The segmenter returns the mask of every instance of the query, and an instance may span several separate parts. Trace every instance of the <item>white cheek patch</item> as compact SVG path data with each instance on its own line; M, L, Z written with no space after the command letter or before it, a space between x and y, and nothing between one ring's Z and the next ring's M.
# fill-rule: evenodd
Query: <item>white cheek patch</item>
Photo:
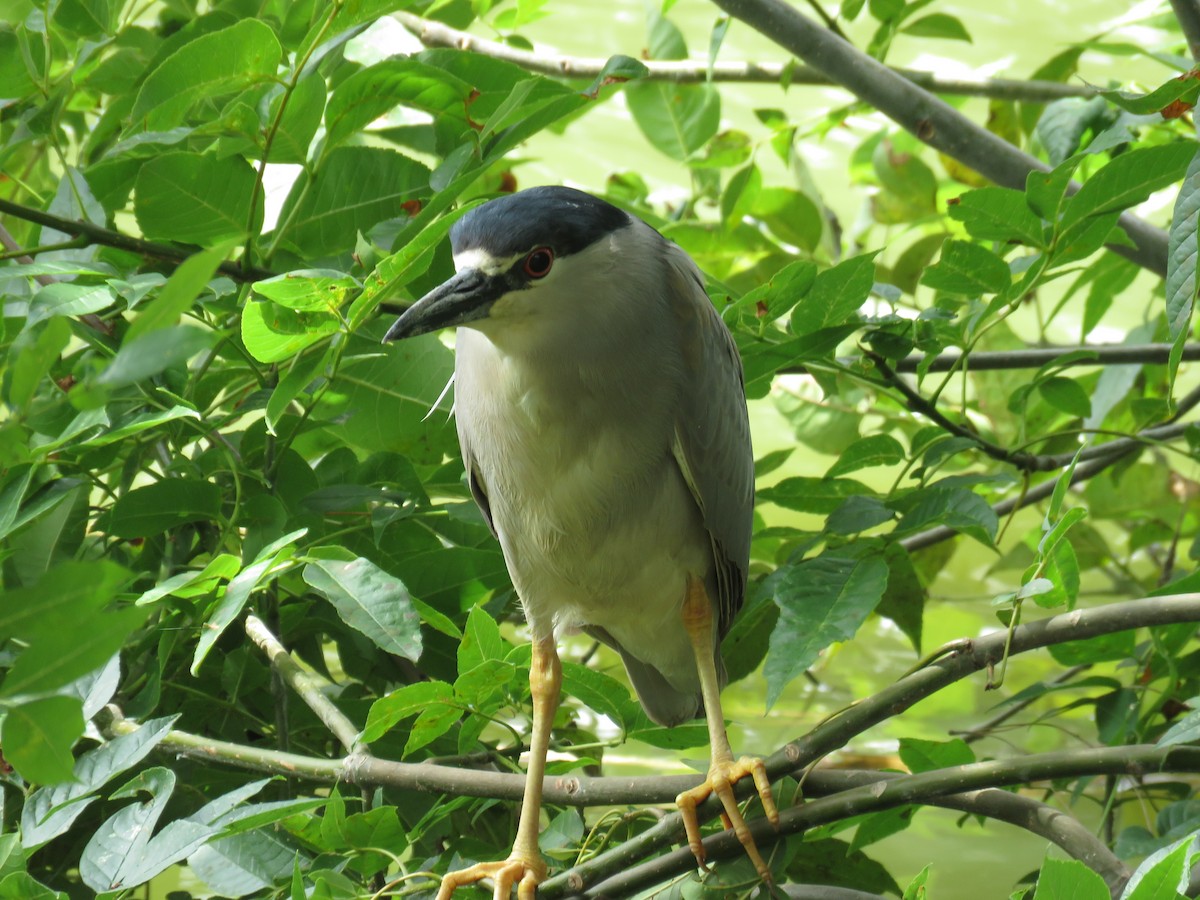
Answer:
M472 248L454 255L453 259L456 271L460 272L469 268L474 268L489 276L495 275L505 271L513 264L518 257L514 256L499 258L493 256L481 248Z

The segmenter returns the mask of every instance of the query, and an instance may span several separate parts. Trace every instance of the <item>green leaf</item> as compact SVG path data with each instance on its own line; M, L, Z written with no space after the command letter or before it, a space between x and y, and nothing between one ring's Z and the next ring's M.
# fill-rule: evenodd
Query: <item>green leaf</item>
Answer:
M162 131L183 123L192 109L202 100L236 92L275 77L282 55L282 49L272 29L257 18L246 18L222 30L200 36L182 46L159 64L147 77L137 95L130 115L134 125L144 131Z
M157 156L143 165L137 177L134 210L141 231L147 238L189 242L211 247L226 241L240 239L261 230L264 213L264 192L253 190L258 175L249 162L238 156L219 158L215 155L184 152L174 152ZM255 204L251 211L252 196Z
M1038 876L1036 891L1033 900L1110 900L1111 896L1102 877L1079 860L1060 860L1048 856L1045 860Z
M896 439L886 434L876 434L857 439L845 449L839 458L826 473L826 478L832 478L863 468L895 465L903 461L906 455L903 447Z
M923 17L903 26L901 32L918 37L923 37L959 40L972 43L971 36L961 21L957 17L943 13L935 13Z
M1015 242L1039 248L1044 244L1041 223L1031 211L1022 192L997 186L988 186L964 193L948 206L948 213L951 218L963 223L969 233L977 239L999 241L1007 243Z
M254 283L253 288L260 295L285 308L299 311L322 310L333 312L340 308L352 293L361 287L360 283L353 277L337 270L325 269L306 269L293 271Z
M895 512L885 506L879 498L858 495L849 497L828 516L825 529L832 534L845 535L855 534L875 527L895 518Z
M51 366L57 359L72 337L71 327L65 319L53 318L43 327L22 332L12 344L8 354L8 368L1 383L7 404L17 409L24 409L32 400L42 380L47 377Z
M1052 657L1063 666L1086 665L1115 661L1119 662L1134 659L1136 643L1134 631L1127 631L1083 640L1071 641L1053 645L1050 649Z
M853 320L869 295L875 276L874 252L853 257L817 274L806 294L793 310L790 321L790 329L794 335L805 335Z
M425 166L392 150L375 147L339 147L328 154L314 177L304 171L294 184L284 203L279 218L282 241L302 256L313 258L353 250L358 232L365 233L380 222L410 215L413 208L410 204L428 194L430 172Z
M337 316L327 312L297 312L271 302L249 302L244 308L241 320L241 336L247 350L255 359L265 363L281 362L292 358L306 348L323 340L341 329L341 321Z
M1156 747L1165 747L1179 744L1194 743L1200 740L1200 699L1195 697L1186 701L1185 705L1189 708L1188 712L1172 724L1170 728L1156 741Z
M474 606L469 613L457 654L458 672L463 673L468 672L487 660L503 658L507 648L494 619L481 606Z
M914 738L900 738L898 754L907 768L913 773L926 772L944 768L965 765L975 762L977 758L965 741L956 738L945 741L936 741Z
M295 552L294 544L307 533L307 529L301 528L286 534L262 549L253 563L242 570L228 584L223 595L211 612L197 642L190 671L194 675L226 628L239 616L253 591L282 572L284 565Z
M129 634L143 622L149 613L149 609L130 607L117 611L101 613L73 623L76 627L48 630L39 636L38 640L22 652L6 676L0 694L6 697L44 693L61 688L99 668L120 650Z
M630 114L651 145L672 159L682 162L686 161L701 149L717 133L721 114L720 95L714 86L706 84L698 85L677 84L666 82L640 82L627 85L625 94Z
M268 162L274 163L304 164L307 160L309 147L320 123L325 106L327 89L325 80L318 72L313 72L299 79L288 100L270 148ZM286 94L282 91L272 99L269 114L273 121L279 114L278 109Z
M191 256L178 266L159 292L157 297L139 312L126 333L124 341L130 342L149 332L177 324L179 317L188 311L196 297L203 291L228 252L228 245L223 245Z
M220 488L215 483L183 478L168 478L147 486L136 488L121 496L112 507L107 524L109 533L126 540L153 536L177 526L196 521L216 520L221 517L222 499Z
M1200 87L1194 71L1171 78L1152 92L1137 94L1119 90L1110 90L1100 91L1101 95L1118 107L1136 115L1143 115L1160 112L1179 100L1191 107L1195 104Z
M781 480L777 484L758 490L758 498L795 511L828 514L837 509L846 498L855 495L866 495L874 493L865 485L852 479L840 478L817 478L798 476Z
M55 11L53 20L55 24L78 36L91 37L105 34L110 35L115 33L123 4L114 0L63 0Z
M110 799L127 798L141 792L149 793L151 800L125 806L100 825L85 847L79 863L80 876L90 889L98 892L139 886L186 857L221 830L220 826L207 825L188 819L177 819L155 830L175 788L176 776L166 768L150 768L114 793Z
M1070 378L1055 376L1039 382L1038 389L1047 402L1057 409L1072 416L1084 419L1091 415L1091 401L1085 389L1077 382Z
M851 852L858 851L885 838L901 832L908 828L918 808L914 806L902 806L867 814L857 825L851 844Z
M930 487L916 490L907 496L891 503L904 516L897 528L897 534L908 534L938 525L943 525L968 535L989 547L993 546L999 523L996 514L984 499L966 487L935 485Z
M1036 135L1046 149L1050 162L1057 166L1079 151L1085 134L1090 130L1097 133L1108 124L1109 108L1101 97L1084 98L1071 97L1057 100L1047 104L1036 125Z
M930 872L931 864L927 864L909 883L905 888L902 896L902 900L924 900L927 896L927 883Z
M58 446L69 446L75 450L105 446L122 441L134 435L139 434L164 424L182 419L192 419L199 420L202 416L195 410L185 406L175 406L165 410L154 410L140 413L126 420L114 423L112 427L82 441L69 441Z
M1150 855L1137 868L1126 885L1122 898L1126 900L1177 900L1187 885L1187 878L1196 855L1192 848L1195 842L1195 835L1189 835L1172 847L1164 848Z
M894 141L885 137L875 145L871 160L874 171L882 190L872 198L872 210L877 221L887 224L916 221L936 213L937 178L927 164L922 161L911 144L908 152L898 149Z
M1133 149L1116 157L1087 180L1076 194L1068 200L1060 224L1064 241L1073 230L1079 230L1088 218L1107 213L1121 211L1144 201L1155 191L1168 187L1182 178L1196 154L1194 142L1176 142L1169 144Z
M879 556L856 558L845 555L843 551L831 551L811 560L783 569L770 579L774 600L780 609L780 620L771 638L770 647L763 671L768 683L767 708L772 707L787 685L815 662L821 650L833 642L849 640L881 599L887 583L888 569L886 562Z
M405 758L442 736L454 726L462 715L462 711L454 705L445 704L428 707L422 710L414 722L403 752Z
M82 754L74 763L74 779L57 786L36 789L24 803L21 813L21 830L24 846L33 849L66 832L83 811L99 798L92 795L118 774L131 768L147 756L169 733L176 717L165 717L145 722L133 732L121 735Z
M49 570L33 586L6 590L4 603L0 605L0 639L6 641L17 638L30 645L35 644L44 635L62 631L64 622L85 621L95 616L132 577L127 570L111 562L89 562L67 561Z
M23 703L8 709L0 730L0 741L3 745L5 758L26 781L38 784L50 784L70 781L73 776L74 759L70 749L83 732L84 724L80 700L74 697L52 696Z
M108 285L84 285L56 282L39 290L30 303L26 327L30 327L46 319L57 316L77 317L85 314L99 312L113 305L116 300L115 294Z
M749 212L762 187L762 177L760 169L754 164L750 163L732 174L721 197L720 210L721 218L731 229L741 222Z
M811 198L799 191L782 187L763 187L757 193L750 208L750 214L764 223L778 239L808 251L815 250L820 241L825 225L822 214Z
M423 229L411 240L405 241L399 250L379 262L374 271L367 279L363 293L352 304L349 314L351 328L355 330L378 308L379 303L422 274L428 269L434 250L457 220L473 207L469 205L464 205L438 219Z
M926 271L920 282L933 289L966 296L975 297L990 293L1001 294L1008 290L1011 285L1011 273L1007 264L1001 259L981 246L965 241L949 240L943 243L939 262Z
M626 710L632 703L629 690L623 683L606 674L576 663L565 661L561 664L563 668L563 691L565 695L576 698L594 711L607 716L621 728L625 728L627 724Z
M401 105L426 112L432 115L460 120L463 128L467 127L466 105L471 94L471 85L449 72L411 57L394 57L359 70L337 85L329 99L325 112L327 152L359 132L370 123L395 107Z
M1050 172L1031 170L1026 179L1026 201L1034 214L1052 223L1058 222L1067 187L1075 170L1079 165L1083 155L1067 158Z
M925 602L927 598L927 591L910 553L897 543L889 543L884 550L889 569L888 583L883 597L876 609L877 614L890 619L904 633L917 653L921 654Z
M329 357L329 351L327 347L325 352L314 352L305 356L296 355L273 390L266 406L266 421L268 433L276 435L276 427L295 399L315 382L324 373Z
M215 343L218 337L215 333L188 325L181 325L153 330L123 344L115 357L91 384L99 388L112 389L126 386L156 375L169 368L186 362Z
M366 724L360 736L363 742L372 743L385 735L396 723L425 709L451 701L454 695L453 687L444 681L431 680L404 686L391 692L373 703L369 711Z
M447 416L441 413L430 415L453 372L453 356L434 334L379 346L377 337L369 343L362 337L351 338L350 347L357 356L345 362L317 408L318 415L339 421L331 430L350 445L373 451L392 451L404 454L415 464L441 462L444 454L456 452L453 428L446 428Z
M1189 338L1198 286L1197 274L1200 267L1200 248L1197 236L1200 225L1200 152L1196 152L1190 162L1174 207L1168 238L1167 276L1165 286L1168 335L1172 343L1168 366L1168 380L1173 389L1184 346Z
M358 557L351 562L313 558L303 570L303 579L328 599L346 624L363 634L386 652L398 655L415 662L421 654L422 643L419 617L410 600L407 589L401 581L364 558Z

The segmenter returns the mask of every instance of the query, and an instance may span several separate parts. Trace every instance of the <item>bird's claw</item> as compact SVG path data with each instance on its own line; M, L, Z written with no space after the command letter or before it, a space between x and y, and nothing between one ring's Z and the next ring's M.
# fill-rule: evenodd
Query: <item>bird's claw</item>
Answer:
M517 900L534 900L538 884L547 878L547 865L540 859L527 859L522 855L516 854L503 861L477 863L465 869L446 873L442 878L436 900L449 900L457 888L491 878L494 884L493 900L509 900L513 887L517 888Z
M770 871L762 857L739 809L733 789L735 783L748 775L752 777L767 818L774 826L779 827L779 817L763 761L759 758L743 757L737 760L714 761L704 782L678 795L676 802L682 817L688 844L700 867L707 870L706 855L701 839L697 807L714 793L722 802L721 818L726 827L733 830L762 879L769 883L771 879Z

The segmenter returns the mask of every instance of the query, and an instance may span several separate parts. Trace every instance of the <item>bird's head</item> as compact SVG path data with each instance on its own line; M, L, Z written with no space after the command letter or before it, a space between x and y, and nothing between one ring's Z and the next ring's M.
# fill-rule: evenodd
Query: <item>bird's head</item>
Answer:
M566 187L535 187L490 201L468 212L453 227L450 234L456 274L409 307L387 331L385 342L419 335L445 327L464 326L486 330L506 320L527 319L563 305L580 296L580 288L598 274L596 256L604 240L635 221L622 210L587 193Z

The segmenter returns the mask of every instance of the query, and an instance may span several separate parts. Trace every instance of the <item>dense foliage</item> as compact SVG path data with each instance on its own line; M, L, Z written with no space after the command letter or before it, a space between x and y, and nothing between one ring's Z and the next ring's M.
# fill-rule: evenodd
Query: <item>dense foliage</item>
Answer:
M0 808L0 897L81 896L136 888L178 863L220 896L346 897L431 891L430 873L507 853L528 719L528 650L501 554L465 489L445 392L453 354L438 335L382 347L392 312L450 274L446 231L472 202L528 182L518 154L541 131L571 129L616 101L688 189L665 202L638 171L599 172L585 187L642 216L695 256L742 351L751 402L791 428L797 446L762 454L749 601L723 649L732 678L763 677L768 705L796 703L822 650L886 619L911 643L913 670L778 747L739 747L767 756L785 815L770 861L781 885L840 884L871 892L923 897L929 870L900 882L870 856L928 804L1025 826L1056 844L1032 889L1014 869L1010 889L1040 898L1176 897L1197 854L1200 696L1200 555L1192 323L1197 277L1200 162L1192 122L1196 3L1178 0L1145 25L1154 45L1087 39L1061 49L1024 82L952 84L877 67L901 43L969 41L972 25L928 0L854 0L776 11L768 36L852 92L815 94L807 67L725 64L724 36L759 20L770 0L729 0L711 8L708 52L690 55L669 3L649 15L645 47L601 47L608 64L547 61L521 36L532 21L572 23L553 3L189 0L0 2L0 518L3 804ZM669 883L671 896L746 896L760 890L734 842L713 837L713 872L695 874L676 819L636 812L668 801L688 778L605 779L605 753L629 740L664 750L703 748L703 723L667 731L645 718L610 656L583 643L567 654L543 847L556 875L540 893L623 896ZM964 737L901 738L898 771L804 769L887 720L903 735L908 707L966 677L1003 704ZM956 547L976 577L1002 581L991 632L937 650L922 640L926 612ZM862 215L850 223L833 214L803 156L836 133L856 141L844 177L862 193ZM779 85L747 131L723 124L723 81L746 76ZM1093 86L1073 77L1087 52L1148 63L1156 81ZM1066 738L1048 750L1028 725L1062 721ZM397 21L428 46L391 56Z

